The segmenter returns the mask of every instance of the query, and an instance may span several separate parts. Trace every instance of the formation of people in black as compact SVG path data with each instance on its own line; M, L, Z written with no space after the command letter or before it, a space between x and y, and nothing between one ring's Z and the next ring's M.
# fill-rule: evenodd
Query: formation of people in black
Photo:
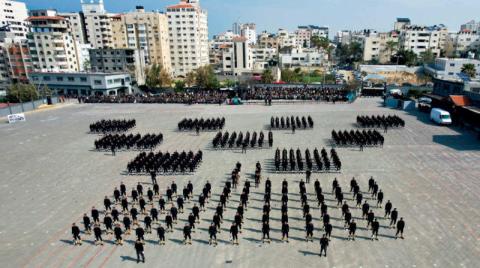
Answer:
M350 92L342 87L325 85L311 86L302 85L298 86L287 86L280 85L276 86L256 86L247 91L243 98L246 100L267 100L271 103L271 100L292 100L315 101L324 101L329 102L344 101L348 101L347 95Z
M303 116L300 118L299 116L273 117L272 115L270 122L270 128L273 129L292 129L293 133L296 129L300 129L313 128L314 126L314 122L311 116L306 116L308 117Z
M370 116L357 116L357 124L361 127L372 128L376 127L379 128L384 128L403 127L405 126L405 122L403 119L396 115L387 115L389 116L381 115L374 115Z
M371 240L378 240L378 236L394 237L385 233L391 228L396 228L395 238L403 238L405 222L389 199L384 205L385 195L373 177L368 180L368 190L362 189L355 178L351 179L349 187L344 190L336 178L332 181L331 191L317 179L313 183L308 175L298 183L298 193L290 193L289 182L285 178L281 183L281 197L272 198L272 186L274 182L267 178L264 184L264 191L261 190L262 181L257 181L252 186L247 178L241 185L241 164L237 163L230 178L226 181L220 193L213 195L213 188L211 182L207 181L195 198L194 187L190 180L182 189L174 181L162 191L156 182L150 187L139 183L129 191L123 182L113 189L113 196L105 196L102 209L93 206L90 212L84 214L82 224L72 223L73 245L82 245L80 225L83 225L84 235L93 235L95 245L103 245L105 237L113 239L116 245L123 245L125 239L134 232L137 261L146 261L143 252L146 236L156 236L160 245L165 245L167 234L174 231L180 223L179 216L186 215L185 226L180 226L183 234L185 246L192 244L192 238L200 222L209 219L201 216L207 210L207 206L213 206L214 213L208 228L209 244L214 246L218 244L216 236L222 232L222 226L226 221L231 244L238 245L245 220L245 214L250 208L259 209L251 202L263 202L261 218L254 220L261 234L258 241L269 244L272 240L270 222L272 213L279 213L281 217L275 217L275 221L281 220L281 241L288 243L290 229L289 220L304 221L305 239L307 243L319 238L320 246L320 256L325 255L334 231L336 236L342 236L351 241L355 241L357 229L371 230ZM330 217L329 211L341 209L342 214L341 218ZM236 207L233 218L227 220L224 211ZM251 193L264 196L260 201L257 197L251 198ZM302 218L288 216L301 212ZM261 165L257 162L256 169L261 171ZM327 195L335 196L335 201L331 200ZM240 193L238 201L233 199ZM294 205L289 203L298 198ZM217 200L211 196L218 196ZM384 208L381 212L375 211Z
M244 135L241 131L237 134L236 130L230 134L227 130L226 132L222 133L223 132L218 132L212 141L213 148L238 148L240 147L245 150L249 147L252 148L264 148L265 136L261 130L257 136L257 132L254 131L251 135L248 130ZM273 143L273 134L270 130L268 133L268 145L265 144L265 146L272 147Z
M191 151L187 152L183 151L179 153L176 151L172 153L167 152L163 153L162 151L155 153L151 152L147 153L142 151L140 154L127 164L127 172L131 174L137 174L166 173L171 173L175 174L179 173L194 172L202 162L203 152L199 151L195 153Z
M330 151L330 158L327 152L323 147L320 153L316 147L313 151L313 159L309 149L305 149L305 159L303 158L302 153L300 149L295 150L291 149L288 152L285 148L281 151L277 147L274 158L275 169L277 172L282 171L282 172L293 171L299 171L301 172L305 170L308 172L319 171L329 171L334 170L339 171L341 168L341 162L335 149L332 148Z
M90 124L89 128L91 133L100 133L121 132L125 132L135 127L136 125L136 120L134 119L126 120L128 119L118 120L108 120L104 119L91 124Z
M94 145L96 150L111 150L113 154L118 150L129 150L133 149L142 150L153 150L157 146L162 143L163 139L163 134L159 133L160 134L147 134L142 136L141 134L107 134L99 139L94 141Z
M384 142L384 136L374 129L370 130L352 130L348 131L346 130L342 131L338 131L332 130L332 139L338 147L339 146L353 145L360 146L362 150L364 146L383 146Z
M193 119L189 118L185 118L178 123L178 129L181 131L190 131L194 130L198 133L200 131L207 131L223 129L223 128L225 124L225 118L221 117L223 118L210 118L206 119L202 118L198 119L198 118Z

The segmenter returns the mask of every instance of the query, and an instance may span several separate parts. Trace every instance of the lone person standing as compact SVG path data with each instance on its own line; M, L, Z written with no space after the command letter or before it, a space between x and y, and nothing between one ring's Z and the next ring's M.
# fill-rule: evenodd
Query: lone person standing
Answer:
M320 257L322 256L322 252L324 252L324 256L326 257L328 255L326 255L328 244L329 246L329 241L327 237L325 236L327 235L323 235L323 236L320 240L320 248L321 246L320 253Z
M145 263L144 248L142 241L139 238L135 243L135 248L137 256L137 263L141 262L140 261L140 256L141 258L143 263Z

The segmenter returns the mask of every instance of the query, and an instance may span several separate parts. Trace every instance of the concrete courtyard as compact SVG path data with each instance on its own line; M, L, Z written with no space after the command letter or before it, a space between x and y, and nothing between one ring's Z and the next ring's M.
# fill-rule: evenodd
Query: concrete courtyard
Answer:
M150 187L150 177L123 175L127 164L138 152L120 152L114 157L108 153L93 151L93 142L100 136L87 133L89 124L100 119L136 118L137 126L132 133L164 133L164 141L156 151L199 150L204 151L204 161L194 175L158 176L161 194L174 179L181 190L190 179L194 185L195 200L208 179L213 185L212 199L216 201L237 160L242 163L240 186L253 173L258 160L264 168L262 184L267 176L272 180L272 209L270 220L272 243L262 244L261 239L261 220L264 186L252 189L239 246L230 245L228 231L239 201L239 192L234 192L226 210L217 248L209 246L207 229L211 222L217 202L209 202L207 211L201 213L201 221L192 237L193 245L182 245L182 229L188 214L182 214L174 232L168 233L165 247L158 245L155 232L146 236L146 265L153 267L477 267L480 259L480 142L470 133L430 124L427 114L411 113L383 108L379 99L358 99L354 104L306 104L222 106L211 105L103 104L94 105L71 104L61 108L27 114L27 122L0 125L0 174L0 262L2 267L136 267L133 235L125 237L126 243L122 246L113 245L113 236L104 235L105 246L93 246L93 235L87 236L82 233L83 246L72 246L71 223L81 224L83 213L89 213L92 205L103 209L103 198L123 181L129 190L140 181ZM304 174L274 174L267 171L267 163L271 162L276 148L313 149L330 148L331 131L356 128L354 123L358 114L397 114L407 122L405 128L391 129L385 135L385 146L381 148L365 148L364 153L355 148L337 148L343 167L340 173L314 173L311 178L321 182L334 227L327 258L319 256L319 238L323 232L312 183L307 186L315 228L315 243L306 242L297 181L304 178ZM385 194L385 201L390 200L406 222L405 239L394 240L395 230L386 228L389 222L383 218L383 208L374 208L381 224L379 241L371 241L366 222L356 218L361 217L361 210L353 209L352 213L358 225L356 241L347 241L340 210L330 193L332 180L337 177L344 192L348 192L350 180L354 175L364 192L368 189L367 179L373 176ZM226 117L225 131L264 131L272 116L311 115L316 124L312 130L299 130L293 135L288 131L274 131L274 144L272 149L250 150L244 155L238 150L213 150L211 144L215 132L196 134L177 131L177 124L183 117ZM280 204L281 182L285 177L289 182L289 208L290 244L281 242ZM353 206L352 196L348 193L345 199ZM186 211L190 211L194 203L186 203Z

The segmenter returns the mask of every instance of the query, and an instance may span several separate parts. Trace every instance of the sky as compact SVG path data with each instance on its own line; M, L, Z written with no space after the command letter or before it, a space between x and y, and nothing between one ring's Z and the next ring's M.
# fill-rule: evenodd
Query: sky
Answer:
M426 25L445 24L452 31L458 31L461 24L471 20L480 20L480 0L236 0L200 0L201 6L209 12L209 36L230 30L234 22L253 22L257 24L257 32L259 33L264 30L275 32L280 28L295 30L298 25L330 26L330 37L333 38L335 32L345 29L353 30L374 29L381 31L387 31L393 29L393 23L397 17L407 17L411 19L412 23ZM178 0L104 0L107 11L114 13L126 12L134 9L136 5L143 5L146 10L157 10L164 11L166 6L180 2ZM79 0L23 0L29 9L52 8L62 11L77 11L81 9Z

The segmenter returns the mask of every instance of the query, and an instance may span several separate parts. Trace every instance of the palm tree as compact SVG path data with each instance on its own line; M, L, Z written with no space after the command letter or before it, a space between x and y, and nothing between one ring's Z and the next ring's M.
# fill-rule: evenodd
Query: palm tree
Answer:
M394 51L398 50L398 45L399 43L392 40L388 41L387 41L385 45L385 50L387 51L389 58L388 56L389 62L391 58Z
M461 72L467 75L471 78L475 78L476 74L476 69L474 64L464 64L462 67Z

